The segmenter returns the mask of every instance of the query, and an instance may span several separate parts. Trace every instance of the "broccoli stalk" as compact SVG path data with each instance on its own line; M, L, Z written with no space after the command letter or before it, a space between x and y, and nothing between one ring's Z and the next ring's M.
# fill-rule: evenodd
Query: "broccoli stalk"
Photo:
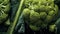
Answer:
M13 34L14 29L19 17L21 12L21 10L24 0L21 0L19 7L14 20L12 24L11 23L9 30L8 28L7 34Z

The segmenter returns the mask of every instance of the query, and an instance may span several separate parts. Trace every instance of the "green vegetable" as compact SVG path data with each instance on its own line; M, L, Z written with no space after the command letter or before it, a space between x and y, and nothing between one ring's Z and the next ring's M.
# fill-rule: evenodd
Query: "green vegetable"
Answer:
M7 32L7 34L13 34L14 29L19 18L19 17L21 14L20 15L21 11L23 4L24 0L21 0L19 6L18 10L15 17L14 16L14 21L13 22L10 26L10 27Z
M10 0L4 0L3 3L5 5L10 3Z
M53 17L48 15L47 16L45 20L45 22L49 22L48 23L52 21Z
M47 15L47 13L45 12L40 12L40 17L41 19L45 19Z
M49 11L48 15L53 16L55 16L55 12L53 11Z
M0 3L4 1L2 0L0 0Z
M27 19L30 17L28 17L30 14L30 9L27 8L26 7L23 11L24 18ZM28 18L26 18L26 17L27 17Z
M10 9L10 5L9 0L0 0L0 25L2 23L8 18L8 14ZM6 6L5 4L6 2ZM4 2L5 2L5 3L4 4Z
M39 31L39 27L33 26L34 25L29 25L29 27L36 31Z
M49 31L54 32L56 27L56 25L54 24L49 26Z
M31 29L36 31L36 30L39 30L39 27L41 27L44 28L47 27L48 24L52 24L50 23L52 20L55 21L53 20L55 16L56 17L58 13L58 6L56 4L54 4L54 0L38 0L36 1L36 0L25 0L24 4L25 6L24 7L29 9L29 12L27 12L28 10L26 10L24 14L25 14L25 16L28 14L29 16L26 17L30 17L30 22L29 23ZM36 30L34 29L35 26ZM25 13L26 13L26 14ZM29 18L28 19L29 19ZM28 21L28 20L27 20ZM32 26L31 26L32 25Z
M24 5L25 3L25 7L27 7L32 4L30 3L34 0L25 0Z
M8 19L5 23L6 26L10 25L10 19Z
M32 9L36 11L39 9L39 6L35 5L31 5L30 4L29 9Z
M30 22L34 23L35 22L39 20L40 19L39 15L40 17L39 13L38 13L33 10L31 10L30 15Z
M10 3L6 5L5 9L2 10L6 11L4 12L8 14L10 9Z
M0 24L4 22L2 21L5 21L8 16L8 14L2 13L4 14L0 15Z

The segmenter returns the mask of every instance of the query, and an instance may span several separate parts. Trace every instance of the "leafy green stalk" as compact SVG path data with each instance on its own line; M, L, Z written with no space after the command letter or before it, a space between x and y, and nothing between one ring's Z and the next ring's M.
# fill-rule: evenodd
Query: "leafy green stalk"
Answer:
M8 33L6 34L13 34L14 29L19 17L21 12L21 10L24 0L21 0L20 4L18 9L14 20L11 26L8 30Z

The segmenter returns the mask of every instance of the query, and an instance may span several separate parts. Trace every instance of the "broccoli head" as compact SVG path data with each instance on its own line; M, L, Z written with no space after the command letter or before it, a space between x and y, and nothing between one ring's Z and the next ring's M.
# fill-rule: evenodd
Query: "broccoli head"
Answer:
M28 9L26 12L27 12L26 14L30 13L28 14L30 15L26 17L30 17L29 20L30 18L30 23L29 24L31 29L33 30L34 29L35 31L34 27L35 27L37 31L39 28L40 27L45 28L43 27L47 27L47 25L51 23L53 19L57 16L58 12L58 7L55 3L54 5L54 0L36 0L38 1L34 0L27 0L24 2L25 8L28 8L29 9L29 13L28 11L27 13ZM31 27L31 25L32 25L32 26Z

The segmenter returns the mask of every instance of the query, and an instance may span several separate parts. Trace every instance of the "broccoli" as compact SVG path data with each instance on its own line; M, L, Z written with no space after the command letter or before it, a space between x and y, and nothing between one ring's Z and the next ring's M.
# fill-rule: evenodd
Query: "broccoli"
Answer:
M54 5L54 0L36 0L38 1L34 0L27 0L24 2L25 8L28 8L29 9L29 12L27 12L28 10L26 10L26 15L27 14L30 15L26 17L30 17L30 23L29 24L31 29L34 30L35 30L34 27L35 27L37 31L39 28L40 27L45 28L43 27L47 27L48 24L51 23L55 16L56 17L58 13L58 7L55 3ZM28 14L28 13L29 13L30 14ZM31 25L32 25L32 26L31 27Z
M9 0L0 0L0 24L6 21L6 19L7 19L10 8L10 5Z
M4 0L3 3L5 5L11 3L9 1L11 0Z
M40 28L32 25L29 25L30 28L35 31L39 31Z
M52 16L48 15L47 14L45 21L47 23L51 22L53 18Z
M26 8L23 10L24 17L25 15L26 17L29 16L30 12L30 9Z
M46 12L40 12L40 19L45 19L47 15Z
M0 16L0 25L5 19L6 21L7 16L9 15L4 13L1 15Z
M2 0L0 0L0 3L4 1Z
M33 23L39 20L40 19L39 15L40 17L39 13L38 13L33 10L31 10L30 13L30 22Z
M56 28L56 26L57 25L53 24L49 26L49 31L54 32Z
M29 9L37 11L39 7L40 6L35 5L31 5L30 4Z
M29 6L33 3L30 3L34 1L32 0L25 0L24 4L26 8L27 7Z
M25 8L23 11L24 18L25 20L29 20L30 10L31 9Z
M5 23L6 26L9 26L10 24L10 20L9 17Z
M49 11L48 15L52 16L56 16L55 15L54 11Z

